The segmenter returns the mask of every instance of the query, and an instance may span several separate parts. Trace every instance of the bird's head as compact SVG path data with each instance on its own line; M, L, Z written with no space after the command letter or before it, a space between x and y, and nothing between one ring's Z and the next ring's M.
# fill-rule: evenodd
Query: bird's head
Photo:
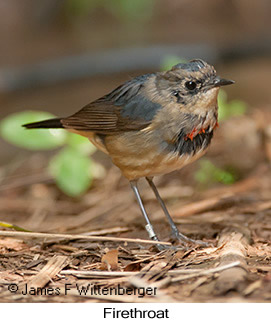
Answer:
M234 81L221 78L218 76L213 66L200 59L194 59L186 63L180 63L172 67L172 69L158 74L156 85L159 96L164 98L169 103L176 103L184 113L191 113L199 115L204 115L210 110L217 109L217 97L220 86L230 85L234 83Z

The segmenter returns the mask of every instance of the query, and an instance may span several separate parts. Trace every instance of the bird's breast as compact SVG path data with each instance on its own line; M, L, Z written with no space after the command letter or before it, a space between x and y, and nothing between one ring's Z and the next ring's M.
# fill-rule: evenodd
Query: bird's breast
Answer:
M213 132L206 131L198 134L193 138L188 138L181 130L173 143L166 142L159 133L148 133L130 132L125 134L110 136L107 137L105 142L108 152L112 159L113 163L119 167L123 173L130 181L141 177L152 176L168 173L181 168L201 157L205 152L211 141Z

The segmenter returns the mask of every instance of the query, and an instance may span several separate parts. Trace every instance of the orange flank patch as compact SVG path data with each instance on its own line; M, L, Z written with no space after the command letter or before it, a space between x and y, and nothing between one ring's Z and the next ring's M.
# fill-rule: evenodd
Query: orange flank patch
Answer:
M190 139L192 141L196 135L201 134L206 132L207 128L201 128L200 131L196 131L198 130L195 128L192 130L193 131L187 134L186 135L184 138L186 140ZM218 122L216 122L214 129L218 128L219 126Z
M189 139L192 141L197 131L197 129L195 128L191 131L193 132L188 133L185 137L184 139L186 140Z

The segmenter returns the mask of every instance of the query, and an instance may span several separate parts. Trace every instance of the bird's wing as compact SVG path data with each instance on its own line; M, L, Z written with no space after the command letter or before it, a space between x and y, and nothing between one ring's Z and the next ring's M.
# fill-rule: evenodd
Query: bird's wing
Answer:
M146 74L127 82L120 86L110 93L99 99L87 105L73 115L67 118L61 120L64 128L77 130L78 131L88 131L105 134L143 129L149 125L157 111L162 107L158 104L153 102L147 97L143 90L144 84L153 74Z

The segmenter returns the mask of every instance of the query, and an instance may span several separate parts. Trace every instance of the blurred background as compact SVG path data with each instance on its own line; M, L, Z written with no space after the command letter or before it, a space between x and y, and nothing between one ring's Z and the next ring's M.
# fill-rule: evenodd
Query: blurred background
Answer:
M56 182L59 189L55 195L56 201L61 195L61 191L73 197L83 195L94 182L93 188L103 186L111 165L109 158L100 152L89 150L90 144L69 135L45 130L29 131L22 129L21 124L50 117L43 112L58 116L70 115L88 103L109 92L123 82L141 74L170 68L181 60L201 58L214 65L220 76L235 80L236 84L220 91L219 102L220 126L206 158L175 174L166 176L168 181L176 180L176 188L188 182L194 188L200 186L204 188L214 185L231 184L248 176L257 170L261 163L271 159L271 95L270 86L271 64L271 1L261 0L256 2L241 0L166 0L39 0L0 0L0 38L1 42L0 63L0 181L2 194L27 193L32 184ZM123 186L126 190L127 183L123 179ZM16 191L20 187L28 189Z
M251 105L270 105L271 97L270 87L271 63L270 55L271 49L271 2L267 0L252 1L238 0L206 0L202 1L190 0L57 0L0 0L0 39L1 43L0 62L0 119L14 112L26 110L38 110L49 111L59 116L71 114L84 105L111 90L122 82L141 73L159 70L169 57L179 57L187 59L198 57L205 59L216 67L220 75L234 79L237 85L227 88L229 97L242 99ZM0 139L1 158L0 164L5 164L18 153L18 149Z

